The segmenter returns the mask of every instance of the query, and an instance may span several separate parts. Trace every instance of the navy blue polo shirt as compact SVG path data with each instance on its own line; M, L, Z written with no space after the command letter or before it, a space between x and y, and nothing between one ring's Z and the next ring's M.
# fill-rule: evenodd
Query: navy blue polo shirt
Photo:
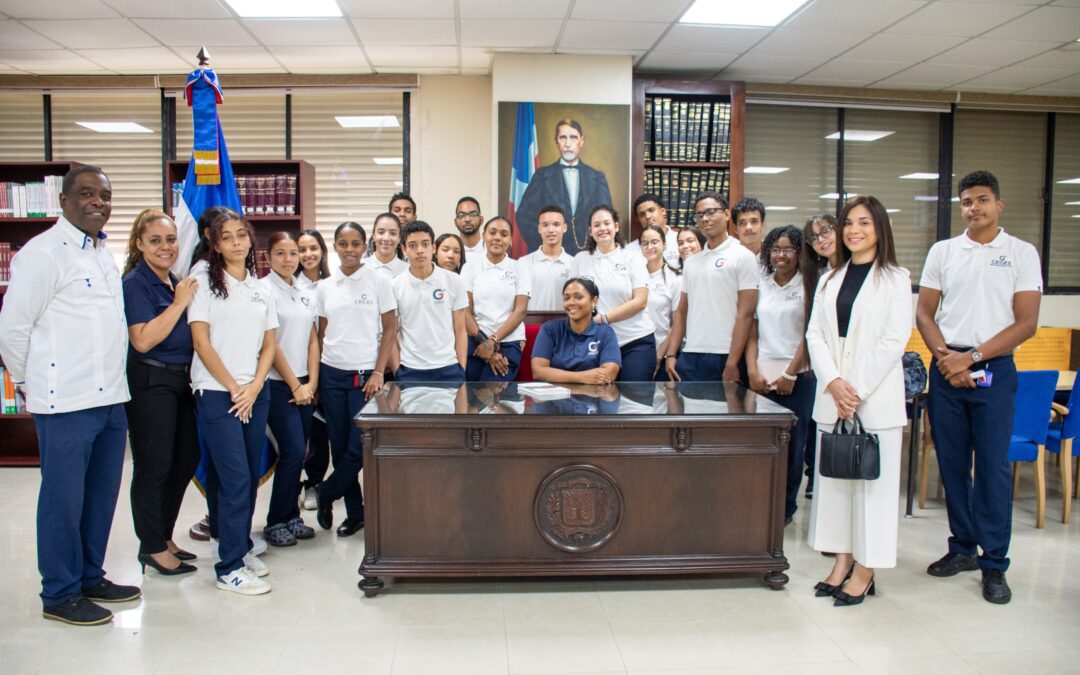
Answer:
M123 289L126 319L129 326L146 323L157 317L172 304L174 297L173 289L160 279L156 275L142 259L123 278ZM129 348L129 358L138 360L149 359L171 364L190 365L192 361L193 345L185 310L168 336L161 342L146 353L138 352L133 346ZM179 282L170 272L170 277L174 285Z
M532 356L548 359L552 367L568 371L579 372L596 368L605 363L616 363L621 367L621 353L615 333L610 326L593 322L580 334L574 332L567 317L544 322L533 344Z

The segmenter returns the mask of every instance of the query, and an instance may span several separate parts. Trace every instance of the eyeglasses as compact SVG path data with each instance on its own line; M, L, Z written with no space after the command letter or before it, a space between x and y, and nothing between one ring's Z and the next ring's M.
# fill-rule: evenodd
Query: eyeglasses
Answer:
M835 232L835 228L832 225L824 224L816 234L811 234L808 238L809 243L815 243L822 238L830 236Z
M710 208L703 211L694 213L694 217L696 222L700 222L706 219L711 219L718 213L725 209L719 208Z
M789 256L793 256L797 254L797 249L793 247L774 247L770 249L770 255Z
M479 218L481 215L480 211L476 210L465 212L460 211L455 214L458 219L471 218Z
M659 247L663 245L662 239L655 239L657 240L644 241L640 242L641 249L648 248Z

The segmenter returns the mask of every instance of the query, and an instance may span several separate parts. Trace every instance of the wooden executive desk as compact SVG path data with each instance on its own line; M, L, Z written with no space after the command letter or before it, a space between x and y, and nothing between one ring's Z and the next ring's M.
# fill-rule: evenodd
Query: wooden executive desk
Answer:
M762 572L769 587L779 590L788 580L782 542L788 430L795 418L789 411L736 385L715 383L669 384L639 383L577 388L573 398L538 403L517 394L517 384L389 385L355 418L363 433L366 524L360 588L371 598L384 586L380 576L431 576L442 577L658 574Z

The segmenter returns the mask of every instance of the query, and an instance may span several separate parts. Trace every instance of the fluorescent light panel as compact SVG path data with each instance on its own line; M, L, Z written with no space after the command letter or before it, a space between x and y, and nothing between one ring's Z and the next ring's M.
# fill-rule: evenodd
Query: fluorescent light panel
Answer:
M335 116L335 119L342 128L396 128L400 126L396 116L390 115L385 116Z
M731 0L698 0L680 17L679 23L738 26L767 27L777 26L804 4L806 0L755 0L751 2L738 2Z
M1071 202L1067 202L1063 205L1070 206L1080 206L1080 201L1069 201Z
M844 140L854 142L872 142L888 136L893 135L896 131L861 130L855 129L846 129L844 132ZM830 140L839 140L840 136L840 132L838 131L824 137Z
M312 18L341 17L342 13L335 0L304 0L300 2L293 0L226 0L227 4L242 18Z
M376 157L372 159L376 164L381 165L403 165L403 157Z
M766 209L768 211L791 211L796 209L796 207L790 206L767 206Z
M887 207L886 212L889 213L897 213L901 212L901 209L888 209Z
M920 180L936 180L940 176L936 173L924 172L917 172L898 177L901 179Z
M152 130L133 122L76 122L76 124L90 130L100 133L153 133Z
M1057 180L1058 184L1080 184L1080 177L1070 179L1058 181Z
M820 200L821 199L835 200L839 198L839 194L835 192L831 192L819 196ZM859 196L855 193L845 193L844 198L845 200Z
M744 168L744 174L748 173L751 174L777 174L785 172L790 169L787 167L778 167L756 166Z

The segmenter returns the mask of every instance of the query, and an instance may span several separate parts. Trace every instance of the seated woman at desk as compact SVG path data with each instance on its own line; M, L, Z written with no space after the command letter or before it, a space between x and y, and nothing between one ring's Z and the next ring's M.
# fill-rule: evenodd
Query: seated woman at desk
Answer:
M533 346L531 365L534 379L554 383L606 385L616 380L622 364L618 341L612 328L607 325L594 323L593 318L597 312L599 292L592 280L572 278L563 285L563 304L566 318L548 321L541 328Z

